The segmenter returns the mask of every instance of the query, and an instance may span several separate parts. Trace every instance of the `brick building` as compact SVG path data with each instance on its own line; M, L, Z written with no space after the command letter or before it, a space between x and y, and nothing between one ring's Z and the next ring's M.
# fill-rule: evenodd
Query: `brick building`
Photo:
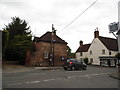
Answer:
M43 35L40 37L35 37L33 41L35 45L36 53L35 51L33 56L32 54L31 63L38 66L59 66L63 65L63 62L61 60L62 57L66 58L67 56L67 42L66 42L56 35L56 29L55 31L54 27L52 27L52 32L47 32Z

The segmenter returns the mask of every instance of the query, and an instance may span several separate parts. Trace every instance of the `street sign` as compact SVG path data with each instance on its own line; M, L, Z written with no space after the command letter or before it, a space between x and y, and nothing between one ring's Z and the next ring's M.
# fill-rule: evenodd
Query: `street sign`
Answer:
M107 26L109 26L109 32L112 33L118 31L119 22L118 24L118 22L115 22L111 23Z

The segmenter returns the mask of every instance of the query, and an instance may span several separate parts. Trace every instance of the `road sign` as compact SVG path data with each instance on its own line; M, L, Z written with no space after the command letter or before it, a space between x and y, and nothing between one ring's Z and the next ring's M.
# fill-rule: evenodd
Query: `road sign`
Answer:
M115 22L111 23L107 26L109 26L109 32L112 33L118 31L118 27L119 23L118 22Z

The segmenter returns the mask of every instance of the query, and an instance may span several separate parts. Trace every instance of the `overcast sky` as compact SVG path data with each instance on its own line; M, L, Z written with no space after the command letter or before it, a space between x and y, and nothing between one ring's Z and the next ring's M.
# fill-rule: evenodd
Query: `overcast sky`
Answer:
M97 26L99 28L100 36L115 38L113 35L109 33L108 25L113 22L118 22L118 4L119 0L99 0L90 8L74 22L66 28L65 27L80 14L94 2L96 1L94 0L0 0L0 29L4 28L5 26L6 25L11 22L11 17L17 16L21 18L22 19L26 20L31 28L33 35L39 37L48 31L52 31L52 25L53 23L56 30L57 28L57 35L66 41L72 50L72 52L75 52L79 46L79 41L83 39L83 43L86 44L91 43L94 37L94 32Z

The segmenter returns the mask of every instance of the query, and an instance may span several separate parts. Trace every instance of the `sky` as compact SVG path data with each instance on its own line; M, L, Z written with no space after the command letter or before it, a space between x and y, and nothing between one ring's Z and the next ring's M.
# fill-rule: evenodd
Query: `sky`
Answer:
M71 48L72 52L74 52L78 49L80 40L84 41L83 42L83 44L86 44L91 43L94 38L94 32L97 27L98 27L100 35L101 36L115 38L115 37L113 34L109 33L108 25L111 23L116 22L118 22L118 3L120 0L99 0L83 14L78 18L71 24L67 27L66 26L79 15L94 2L97 0L1 0L0 1L0 30L10 23L12 21L11 18L12 17L16 16L23 20L26 20L31 28L31 29L33 36L41 37L44 34L48 31L52 31L52 24L54 24L54 28L58 31L55 33L69 44L67 45Z

